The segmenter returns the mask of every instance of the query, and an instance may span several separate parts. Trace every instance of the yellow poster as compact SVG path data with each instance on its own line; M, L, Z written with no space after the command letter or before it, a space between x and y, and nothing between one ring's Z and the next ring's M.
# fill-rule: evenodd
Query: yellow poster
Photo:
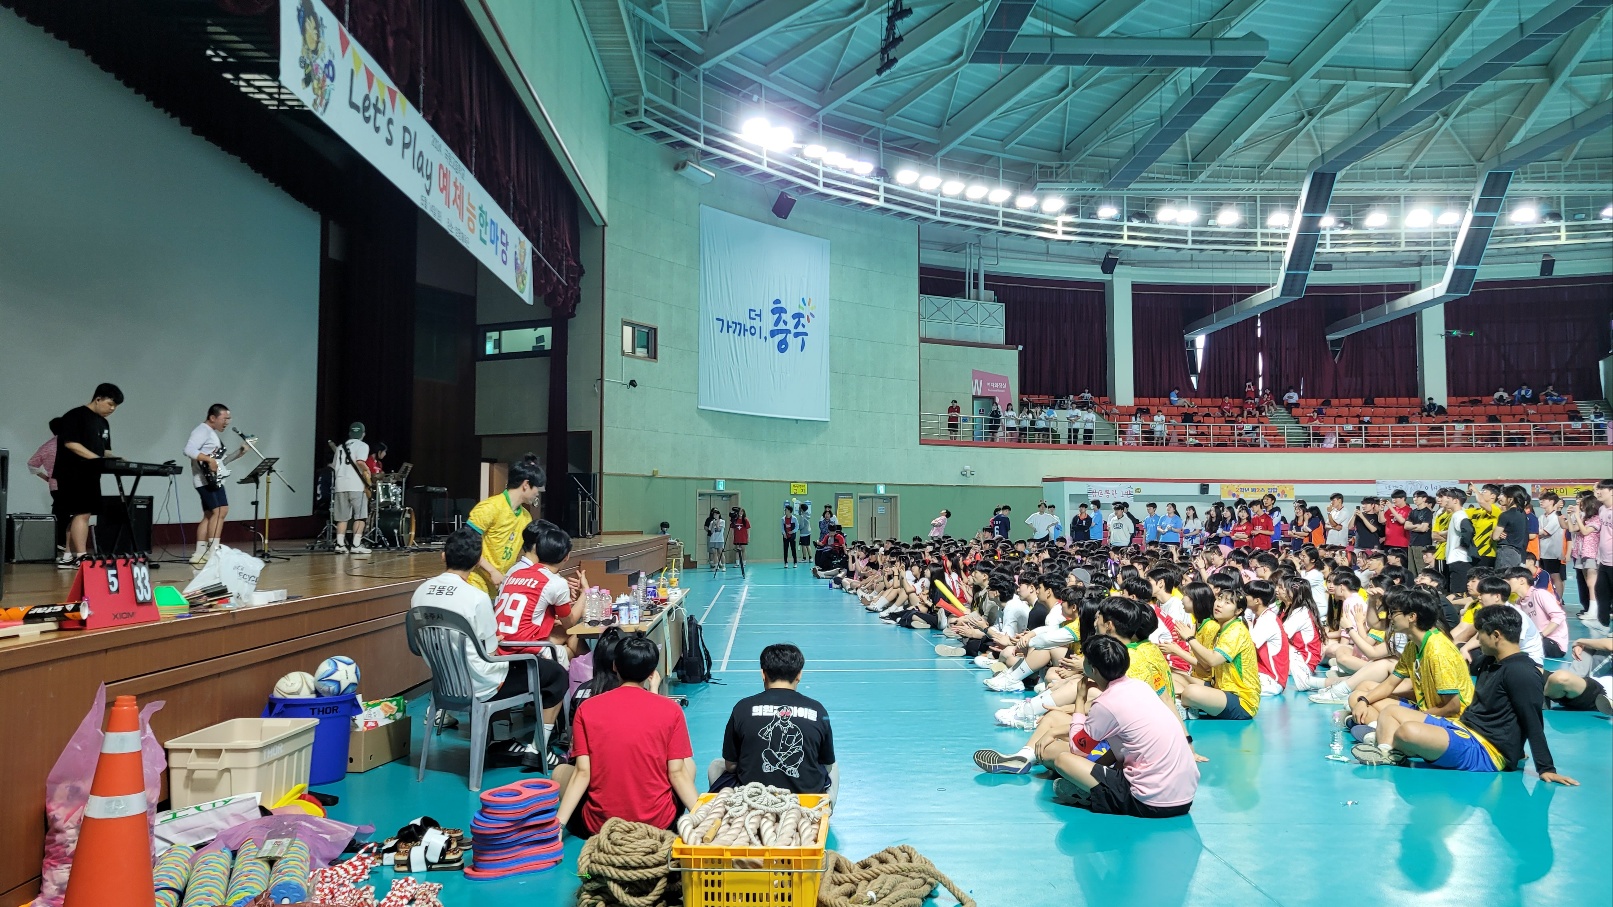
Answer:
M1269 493L1279 499L1293 499L1295 495L1293 484L1270 485L1221 483L1220 488L1220 499L1229 501L1241 498L1247 500L1258 499Z
M850 495L837 495L836 502L836 517L843 530L850 533L855 525L854 497Z
M790 495L795 496L803 495L807 494L807 484L792 482L790 485Z

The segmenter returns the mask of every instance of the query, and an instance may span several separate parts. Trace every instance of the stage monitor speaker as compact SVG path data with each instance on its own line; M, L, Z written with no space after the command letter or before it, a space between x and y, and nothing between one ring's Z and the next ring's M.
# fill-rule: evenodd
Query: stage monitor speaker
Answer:
M1555 267L1555 260L1553 256L1549 254L1545 254L1542 258L1539 270L1539 276L1543 278L1553 276Z
M794 197L785 192L780 192L771 210L774 215L781 219L787 219L794 207L796 200Z
M1115 271L1120 259L1118 252L1112 250L1105 253L1100 266L1101 272L1105 275L1112 275Z
M133 497L127 510L121 498L114 495L102 496L95 528L95 551L102 554L150 553L153 501L151 496Z
M7 536L7 500L9 480L9 451L5 449L0 449L0 552L4 552L6 548ZM4 597L4 577L5 571L0 564L0 598Z
M56 518L48 514L10 514L6 521L5 560L14 563L37 563L54 561L56 554Z
M1207 496L1210 492L1210 487L1209 483L1199 483L1199 494L1202 496Z

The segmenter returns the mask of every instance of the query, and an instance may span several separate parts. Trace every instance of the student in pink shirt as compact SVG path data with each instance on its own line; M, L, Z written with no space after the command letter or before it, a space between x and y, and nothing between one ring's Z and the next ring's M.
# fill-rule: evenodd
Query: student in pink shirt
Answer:
M1541 635L1544 655L1550 658L1565 658L1569 643L1569 636L1564 609L1551 590L1534 587L1532 576L1527 568L1517 567L1506 571L1502 575L1509 585L1516 604L1534 623Z
M1200 778L1193 753L1177 719L1147 684L1126 676L1131 660L1126 645L1108 635L1095 635L1084 644L1084 679L1079 685L1070 728L1070 753L1058 753L1052 765L1060 776L1054 783L1054 801L1100 813L1164 819L1188 814ZM1088 756L1100 742L1107 743L1116 767L1096 764Z

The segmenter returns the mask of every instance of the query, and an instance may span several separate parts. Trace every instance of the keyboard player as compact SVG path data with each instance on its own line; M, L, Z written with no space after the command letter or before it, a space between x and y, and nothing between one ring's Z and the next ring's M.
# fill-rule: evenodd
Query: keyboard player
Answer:
M89 403L71 410L61 417L58 435L58 453L55 475L58 486L56 506L58 519L68 519L67 550L58 560L58 568L74 569L79 559L88 553L89 521L100 505L103 459L112 456L108 417L125 401L122 391L115 384L103 383L97 386Z

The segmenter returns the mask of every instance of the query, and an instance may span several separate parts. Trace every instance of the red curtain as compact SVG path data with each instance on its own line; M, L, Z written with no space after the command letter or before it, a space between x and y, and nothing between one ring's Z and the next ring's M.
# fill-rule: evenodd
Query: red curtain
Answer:
M1500 385L1511 391L1526 381L1539 393L1549 385L1578 399L1598 399L1604 397L1597 365L1611 351L1610 320L1613 316L1613 280L1606 276L1494 281L1479 284L1471 296L1446 304L1446 329L1476 334L1446 338L1449 390L1452 398L1488 397Z
M1139 397L1166 397L1174 388L1191 400L1196 394L1190 379L1187 350L1183 337L1185 326L1188 322L1183 297L1168 287L1149 287L1133 285L1133 371L1135 394Z
M1077 394L1088 388L1095 395L1108 395L1107 330L1103 287L1097 284L1049 278L1023 278L987 274L985 285L1005 307L1005 344L1021 346L1019 389L1023 394L1059 396ZM962 271L928 267L920 269L919 288L921 294L966 299L967 289Z
M1413 285L1315 286L1305 296L1261 315L1261 347L1266 385L1280 395L1293 385L1306 398L1412 397L1418 394L1415 320L1407 317L1346 338L1337 360L1333 358L1326 337L1326 326L1414 290Z
M1146 363L1163 363L1157 372L1138 373L1137 395L1142 396L1166 396L1173 387L1179 387L1186 396L1201 398L1232 396L1241 399L1244 383L1256 379L1259 350L1254 319L1248 319L1206 336L1197 389L1190 387L1186 379L1186 349L1183 333L1184 326L1260 291L1260 287L1231 285L1206 287L1138 284L1133 286L1134 322L1134 355ZM1168 311L1173 305L1179 314L1173 327ZM1146 312L1147 321L1136 321L1139 311ZM1169 363L1180 359L1180 373Z

